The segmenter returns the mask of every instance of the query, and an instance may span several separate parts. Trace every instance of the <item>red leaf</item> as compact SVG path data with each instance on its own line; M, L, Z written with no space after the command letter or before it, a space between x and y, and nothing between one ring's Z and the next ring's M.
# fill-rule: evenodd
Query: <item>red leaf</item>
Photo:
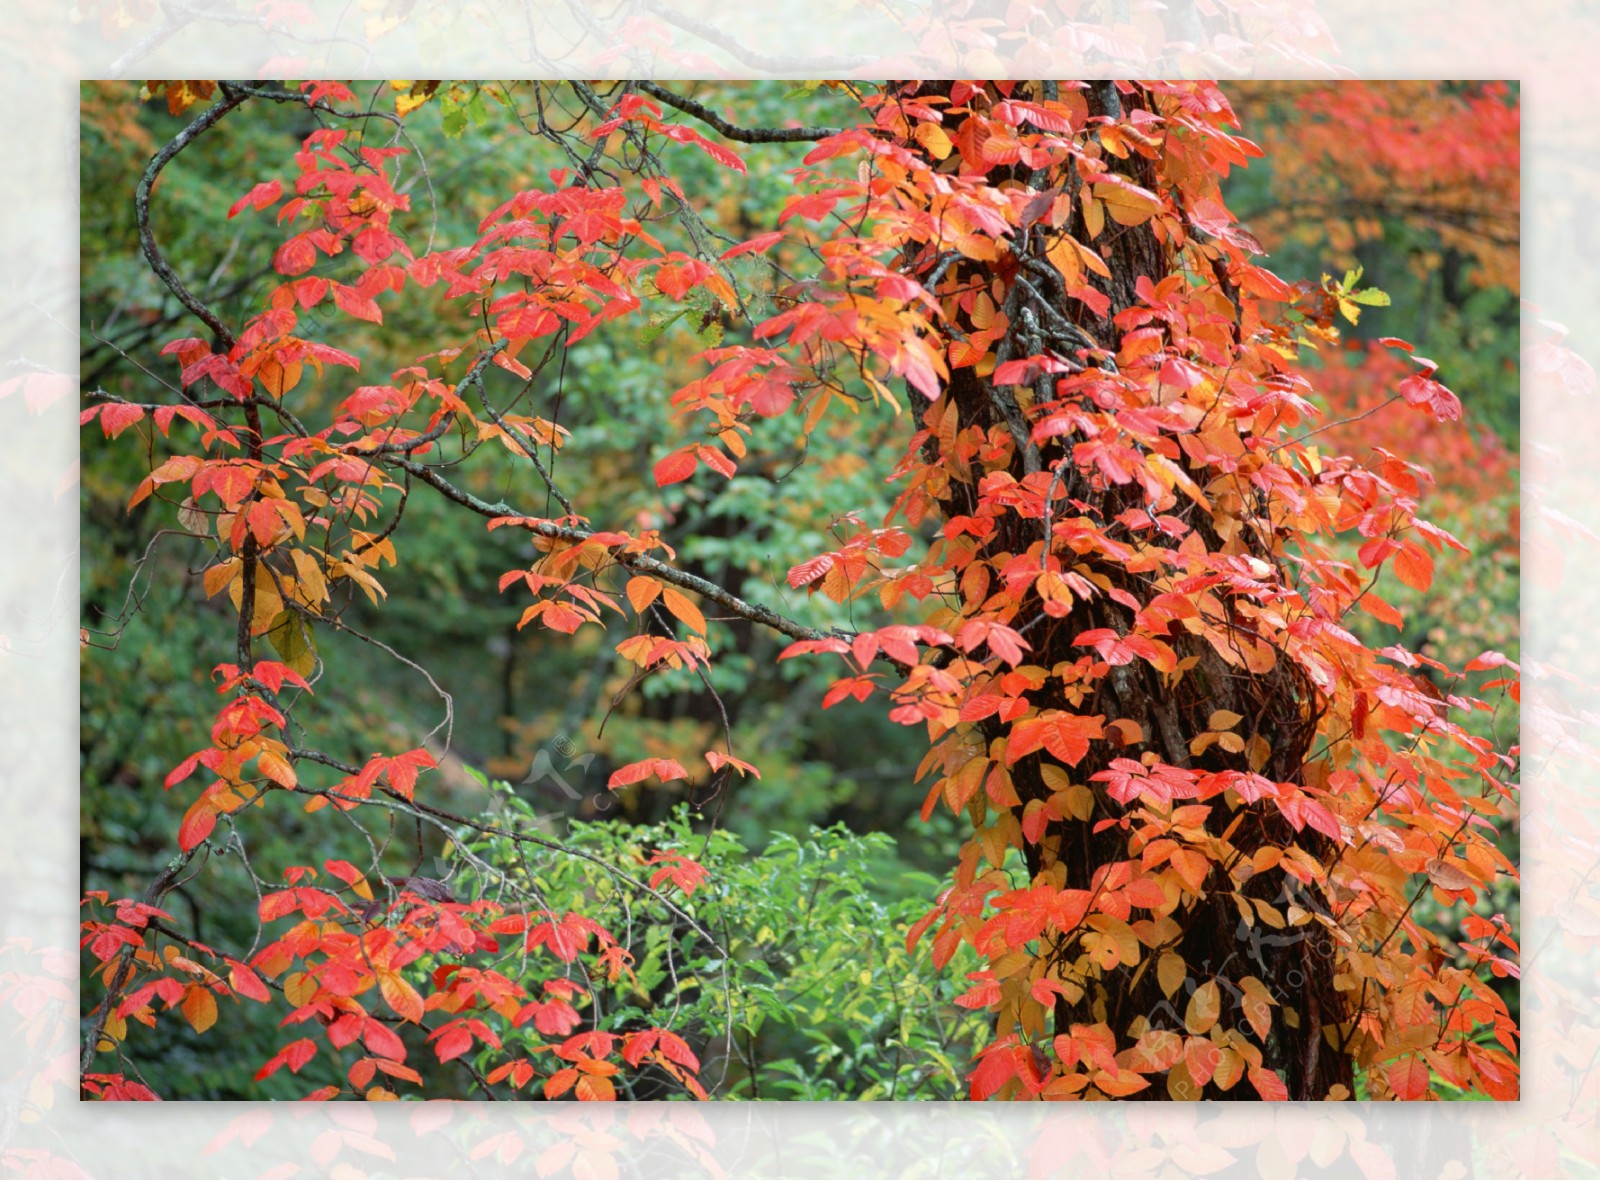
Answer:
M369 226L356 235L352 243L352 250L359 257L371 264L380 263L402 248L400 240L388 230L375 226Z
M283 275L299 275L310 269L316 263L316 251L308 234L301 234L286 240L276 251L273 258L273 268Z
M1017 1047L1003 1043L982 1051L978 1065L969 1076L970 1086L970 1098L977 1101L985 1100L1000 1090L1018 1071Z
M284 1047L256 1072L254 1078L259 1081L271 1075L284 1065L288 1065L292 1072L297 1073L317 1052L317 1045L308 1038L302 1038Z
M331 287L335 304L342 310L356 318L376 323L382 323L382 312L374 300L353 287L333 283Z
M98 411L102 429L106 437L115 437L144 417L145 413L143 407L121 403L107 403L100 407L92 408L80 418L80 425L84 425Z
M649 758L623 767L613 773L608 782L608 788L613 789L638 782L657 774L664 781L686 778L686 770L675 760L663 758Z
M823 577L834 564L834 555L825 554L796 565L789 570L787 576L790 587L798 589Z
M1396 1097L1402 1100L1422 1100L1428 1093L1430 1082L1430 1072L1426 1063L1420 1056L1407 1055L1389 1064L1385 1070L1385 1076Z
M724 252L720 257L725 260L747 254L765 251L769 247L784 237L783 231L772 231L759 235Z
M1251 1068L1248 1073L1248 1078L1262 1099L1266 1101L1287 1101L1289 1097L1287 1088L1277 1072L1263 1068Z
M231 219L248 205L257 210L264 209L278 200L282 192L282 186L280 180L275 179L256 185L247 193L231 205L226 216Z
M658 486L663 487L685 480L695 471L699 464L693 447L670 454L655 464L654 476Z
M270 1002L270 993L258 975L248 966L237 962L232 965L229 980L233 991L237 994L262 1003Z
M217 808L213 800L208 796L202 796L186 813L180 825L178 836L181 851L187 852L195 848L207 838L215 828L217 817Z
M441 1063L463 1055L472 1049L473 1039L471 1033L464 1024L456 1023L446 1028L438 1038L435 1047L438 1058Z

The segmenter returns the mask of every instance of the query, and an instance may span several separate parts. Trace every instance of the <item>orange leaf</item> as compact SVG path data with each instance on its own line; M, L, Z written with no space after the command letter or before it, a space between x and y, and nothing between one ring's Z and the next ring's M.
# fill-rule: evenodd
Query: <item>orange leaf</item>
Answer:
M626 587L626 596L637 614L642 614L661 592L661 584L655 579L642 576L631 577Z
M1192 893L1200 895L1211 865L1210 859L1203 853L1197 850L1188 848L1179 848L1171 854L1170 861L1174 869Z
M712 769L719 771L725 766L732 766L739 771L741 776L749 774L760 780L761 776L759 769L752 764L738 758L715 751L709 751L704 754Z
M424 1013L424 1002L418 991L396 971L381 968L378 973L381 994L388 1005L398 1014L407 1020L420 1024Z
M1403 627L1404 621L1401 612L1374 593L1369 592L1360 599L1360 606L1370 615L1381 622L1397 627Z
M218 1012L216 1001L210 990L200 984L190 984L187 989L180 1010L197 1033L203 1033L217 1022Z
M1124 1097L1135 1093L1149 1086L1149 1080L1131 1070L1119 1068L1114 1072L1103 1070L1098 1072L1093 1079L1093 1085L1106 1094L1115 1097Z
M1428 591L1433 578L1434 564L1432 556L1421 546L1415 543L1407 542L1402 545L1394 560L1394 568L1401 581L1419 591Z
M1248 1078L1262 1099L1268 1101L1287 1101L1289 1097L1287 1087L1276 1072L1265 1068L1251 1068L1248 1072Z
M704 616L688 596L670 587L662 587L662 599L670 613L686 624L690 628L704 636L706 630Z
M291 764L283 757L271 751L263 751L257 761L258 768L265 776L284 787L291 789L297 785L297 776Z

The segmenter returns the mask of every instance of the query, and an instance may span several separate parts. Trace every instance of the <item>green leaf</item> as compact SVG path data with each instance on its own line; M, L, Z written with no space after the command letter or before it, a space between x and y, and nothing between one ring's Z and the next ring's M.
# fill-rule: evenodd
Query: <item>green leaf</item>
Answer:
M310 677L315 671L317 658L316 647L304 620L297 613L285 610L276 615L266 635L269 643L283 663L303 677Z

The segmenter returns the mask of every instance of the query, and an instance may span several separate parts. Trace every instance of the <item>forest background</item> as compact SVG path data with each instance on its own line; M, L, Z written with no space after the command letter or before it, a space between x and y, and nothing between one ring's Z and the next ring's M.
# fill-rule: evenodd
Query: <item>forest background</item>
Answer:
M967 987L956 963L942 975L904 949L903 929L921 913L959 837L946 815L916 823L918 742L869 703L818 709L829 675L803 661L774 662L782 644L755 632L713 670L743 750L760 750L763 774L712 798L683 784L602 790L610 771L644 758L705 749L716 718L708 695L647 681L596 731L624 681L606 647L516 628L524 604L492 592L505 561L421 498L409 509L410 548L385 608L350 622L404 649L455 697L456 739L441 782L461 809L485 806L497 780L533 812L599 851L681 844L686 824L714 816L721 834L701 861L739 906L727 914L756 969L741 981L740 1050L722 1093L770 1099L958 1097L980 1027L954 1000ZM1227 202L1272 252L1268 265L1288 280L1358 269L1391 305L1365 308L1345 347L1324 352L1319 385L1347 450L1402 450L1433 469L1439 486L1423 511L1471 545L1472 556L1443 564L1426 594L1387 587L1407 618L1403 644L1458 667L1487 649L1518 658L1517 150L1514 87L1473 83L1229 83L1226 89L1267 157L1230 177ZM167 856L186 801L146 789L203 742L207 720L191 704L208 689L192 671L226 659L206 597L177 547L138 569L149 528L123 506L143 460L126 449L87 446L83 471L83 624L94 636L83 662L83 889L136 895ZM891 469L900 445L892 421L859 421L814 435L805 465L753 472L723 487L677 485L663 496L652 479L668 373L715 340L715 319L692 314L621 337L599 334L569 354L560 421L573 432L561 477L597 517L659 526L690 567L781 600L790 561L827 548L830 527L845 512L877 518L893 493L874 475ZM124 353L150 363L181 315L137 256L131 193L150 153L184 122L123 83L84 86L82 258L85 387L121 373ZM155 226L169 255L219 309L252 307L274 276L243 267L273 235L268 219L218 217L249 186L253 159L282 155L284 137L304 133L289 114L222 124L165 176ZM425 158L442 237L459 238L546 162L531 161L526 134L488 89L464 83L444 90L407 125ZM258 1083L250 1075L282 1040L267 1012L242 1011L224 1042L163 1021L141 1054L154 1090L182 1098L298 1097L318 1081L282 1073ZM370 647L352 646L317 696L346 717L354 745L383 750L431 727L438 703L427 683ZM679 178L698 204L740 237L771 225L789 192L794 153L779 145L742 148L747 176L687 156ZM1432 424L1383 404L1408 370L1375 340L1392 334L1450 362L1450 382L1466 406L1463 424ZM749 123L826 122L836 91L776 82L705 85L695 97L714 106L735 99ZM251 889L224 861L169 901L196 938L247 942L253 916L225 905ZM372 330L371 345L398 359L424 350L430 325L393 316ZM282 863L318 828L287 826L252 855ZM467 1092L460 1078L435 1064L432 1093ZM845 609L813 599L816 624L846 623ZM500 479L510 489L527 477L507 456ZM127 612L129 584L155 588ZM1517 918L1510 892L1489 907ZM1497 981L1516 1014L1516 981Z

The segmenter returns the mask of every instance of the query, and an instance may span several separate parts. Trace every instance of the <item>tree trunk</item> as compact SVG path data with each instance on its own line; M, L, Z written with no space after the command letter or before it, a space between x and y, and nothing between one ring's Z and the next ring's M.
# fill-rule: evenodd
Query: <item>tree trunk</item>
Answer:
M1202 898L1174 916L1183 930L1169 949L1186 962L1184 982L1169 999L1158 978L1152 948L1139 963L1107 972L1076 1001L1056 999L1053 1034L1104 1021L1120 1039L1158 1028L1184 1035L1187 997L1212 980L1218 983L1224 1015L1236 1012L1243 996L1238 982L1251 975L1264 983L1278 1005L1263 1050L1263 1065L1277 1072L1294 1100L1323 1100L1335 1085L1353 1086L1349 1057L1331 1049L1323 1030L1339 1023L1347 1006L1334 986L1333 948L1315 918L1299 926L1269 927L1248 899L1325 914L1327 901L1307 890L1285 898L1279 875L1254 875L1243 861L1260 849L1297 843L1320 861L1332 854L1331 842L1311 831L1296 832L1267 804L1211 808L1205 830L1228 838L1243 856L1231 868L1209 864ZM1212 644L1173 622L1165 640L1190 667L1177 683L1142 659L1113 667L1083 701L1071 701L1060 678L1052 676L1030 704L1135 722L1140 736L1122 748L1115 739L1096 741L1069 777L1095 792L1092 817L1051 821L1042 839L1024 845L1033 880L1059 864L1066 889L1093 890L1095 870L1129 858L1127 832L1095 826L1126 814L1091 777L1117 759L1153 752L1167 765L1204 771L1253 771L1273 781L1301 780L1320 712L1316 693L1295 661L1279 655L1263 668L1225 661ZM1073 359L1081 346L1063 320L1114 357L1123 342L1117 314L1140 303L1138 280L1157 284L1173 270L1173 258L1149 221L1133 227L1108 223L1096 239L1111 276L1092 280L1110 304L1098 317L1067 294L1044 257L1043 236L1024 231L1013 238L1014 254L991 264L963 258L948 266L940 287L1000 282L1010 292L1026 277L1050 303L1056 315L1022 313L1023 301L1008 301L1010 324L1000 359L1053 352ZM1053 471L1055 521L1079 513L1105 523L1148 506L1141 485L1108 483L1071 457L1081 434L1041 440L1034 455L1015 445L1001 464L972 465L968 479L952 478L940 501L945 519L974 512L981 478L1003 469L1020 482L1032 471ZM1088 650L1074 639L1093 628L1129 633L1135 612L1108 593L1073 600L1070 612L1051 618L1035 590L1028 591L1013 618L1032 648L1027 661L1048 670L1080 660ZM971 367L954 369L944 395L927 414L932 425L953 400L960 428L1009 429L1026 406ZM1000 564L1038 544L1045 522L1013 512L1000 518L974 558ZM1186 519L1207 549L1273 565L1280 559L1266 541L1245 531L1223 538L1202 512ZM1016 163L1009 178L1042 192L1059 187L1074 199L1066 231L1081 242L1091 241L1071 163L1063 174L1042 175ZM1181 1067L1138 1098L1254 1099L1249 1086L1196 1086ZM1103 586L1146 597L1128 581L1124 564L1078 555L1056 540L1050 552ZM1190 745L1222 709L1246 719L1241 732L1256 741L1234 753L1215 743L1192 755ZM1122 95L1114 82L1094 82L1085 93L1091 117L1122 118L1146 100L1140 89ZM1053 795L1042 774L1052 760L1044 753L1019 760L1011 771L1020 807ZM1158 189L1153 162L1135 152L1113 166L1142 188ZM949 82L905 83L907 97L950 96ZM1014 725L992 715L977 726L986 742L1005 736ZM1045 97L1053 83L1023 83L1014 93ZM958 312L953 325L962 333L978 333L980 326ZM1177 462L1202 486L1211 477L1181 457ZM1038 401L1053 395L1041 380ZM988 183L1005 185L997 170Z

